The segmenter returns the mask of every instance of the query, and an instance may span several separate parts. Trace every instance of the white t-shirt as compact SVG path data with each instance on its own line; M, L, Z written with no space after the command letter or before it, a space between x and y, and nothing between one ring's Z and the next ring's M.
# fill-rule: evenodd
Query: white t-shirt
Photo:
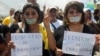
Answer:
M63 25L63 21L62 21L58 19L56 19L56 22L54 22L51 24L50 25L51 32L54 32L55 29L54 28L55 26L56 30L59 26ZM41 23L43 27L45 27L43 22ZM53 24L53 25L52 26L52 24ZM54 27L53 26L54 24Z
M56 27L56 30L59 26L63 25L63 21L62 21L58 19L57 20L57 21L52 23L51 25L50 23L50 28L53 33ZM53 25L52 26L52 24L53 24Z

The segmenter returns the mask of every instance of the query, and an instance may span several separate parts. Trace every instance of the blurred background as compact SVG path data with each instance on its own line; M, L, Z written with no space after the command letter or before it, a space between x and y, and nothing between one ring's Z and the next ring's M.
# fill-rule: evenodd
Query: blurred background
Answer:
M22 9L22 5L26 3L26 0L0 0L0 15L8 15L9 13L10 8L15 8L17 10ZM71 0L37 0L38 4L39 3L41 10L43 10L43 7L45 4L46 8L50 6L54 6L52 5L57 6L63 10L66 3L70 2L68 1L73 1ZM92 11L94 8L94 3L98 2L99 1L100 1L100 0L78 0L79 1L84 3L85 7L90 7Z

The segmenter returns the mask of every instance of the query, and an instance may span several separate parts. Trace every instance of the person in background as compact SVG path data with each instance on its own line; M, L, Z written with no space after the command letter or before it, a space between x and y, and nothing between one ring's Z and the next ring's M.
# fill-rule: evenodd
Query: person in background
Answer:
M57 19L62 20L63 20L63 13L62 9L59 9L58 12Z
M20 11L16 11L14 14L14 18L15 22L14 23L22 22L21 21L21 12Z
M5 25L9 26L10 24L14 22L14 18L13 18L15 10L14 8L11 8L9 14L10 12L9 17L8 15L5 19L4 17L2 24Z
M4 44L5 43L6 50L4 51L6 54L6 56L11 56L10 51L11 53L11 48L14 48L14 45L12 41L11 42L11 37L10 28L6 25L0 25L0 34L3 39L4 40L5 40Z
M99 27L95 20L93 15L92 14L91 10L89 8L85 8L84 10L85 18L85 24L86 24L91 27L94 31L95 34L99 34L100 32L100 31Z
M14 14L14 18L13 16L14 20L14 22L9 24L9 26L10 28L12 24L19 24L17 23L21 22L21 12L20 11L16 11Z
M62 21L58 19L57 18L58 13L57 8L56 6L52 6L48 8L46 16L47 18L49 16L51 20L50 23L50 27L52 32L54 32L57 28L63 24L63 21Z
M94 19L97 21L95 22L99 22L100 16L100 9L95 9L94 12Z
M57 7L58 6L52 6L48 7L48 8L44 16L45 17L51 16L50 17L51 20L49 26L50 24L50 28L52 32L53 34L54 32L59 26L63 24L64 23L60 20L56 18L58 14ZM51 56L55 56L55 55L54 51L50 50L50 54ZM44 21L41 23L40 23L45 29Z
M53 34L54 32L59 26L63 25L63 21L62 21L58 19L57 20L58 10L56 6L50 6L47 10L46 18L47 17L49 16L51 20L49 26L50 24L50 28L52 32ZM55 56L55 54L51 49L51 55L54 56ZM44 23L44 22L41 23L45 28Z
M96 20L95 20L93 15L90 9L88 8L84 8L85 18L85 22L87 25L92 23L96 23Z
M21 28L23 32L24 30L22 29L26 26L23 24L25 24L23 16L21 14L21 20L23 21L18 23L18 24L20 28L20 30ZM39 7L39 3L38 5L37 0L27 0L27 3L31 3ZM40 14L41 18L39 18L38 23L39 23L43 22L44 14L41 10L41 14L40 12L41 16ZM22 7L23 7L23 6L22 5Z
M21 22L18 22L18 27L22 30L20 31L24 32L25 22L24 18L22 14L22 12L20 16Z
M85 16L85 24L87 24L90 28L91 26L92 31L93 29L95 34L100 34L100 28L96 22L93 15L92 14L91 10L89 8L85 8L84 10ZM100 44L96 44L94 47L95 52L96 51L99 51L99 46Z
M81 55L76 55L63 53L62 48L63 41L64 37L64 31L70 31L84 33L94 34L94 30L90 30L92 29L85 24L84 23L85 21L83 9L84 8L83 3L76 1L70 1L70 2L66 4L64 12L64 24L55 30L54 34L54 36L50 30L50 26L49 25L51 20L49 16L44 18L44 24L48 33L50 34L48 38L51 37L55 38L56 42L56 52L55 50L56 56L79 56ZM99 43L100 44L98 41L98 37L99 39L100 37L98 36L97 38L97 34L96 37L96 44ZM92 56L95 54L93 52Z

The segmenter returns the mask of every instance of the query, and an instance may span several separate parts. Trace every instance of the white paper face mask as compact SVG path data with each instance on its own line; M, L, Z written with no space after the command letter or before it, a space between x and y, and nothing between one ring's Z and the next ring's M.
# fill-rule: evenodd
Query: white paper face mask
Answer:
M71 22L80 22L81 18L80 16L72 16L74 17L70 17L69 20Z

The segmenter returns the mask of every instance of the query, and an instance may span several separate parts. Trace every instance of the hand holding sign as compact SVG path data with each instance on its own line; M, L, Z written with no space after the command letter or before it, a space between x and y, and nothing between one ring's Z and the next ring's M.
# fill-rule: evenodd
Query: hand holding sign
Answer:
M62 56L63 52L62 50L57 48L55 54L56 52L56 56Z
M14 48L15 48L15 46L13 42L11 41L9 41L8 46L9 49Z
M100 44L100 34L97 34L96 37L96 44Z

